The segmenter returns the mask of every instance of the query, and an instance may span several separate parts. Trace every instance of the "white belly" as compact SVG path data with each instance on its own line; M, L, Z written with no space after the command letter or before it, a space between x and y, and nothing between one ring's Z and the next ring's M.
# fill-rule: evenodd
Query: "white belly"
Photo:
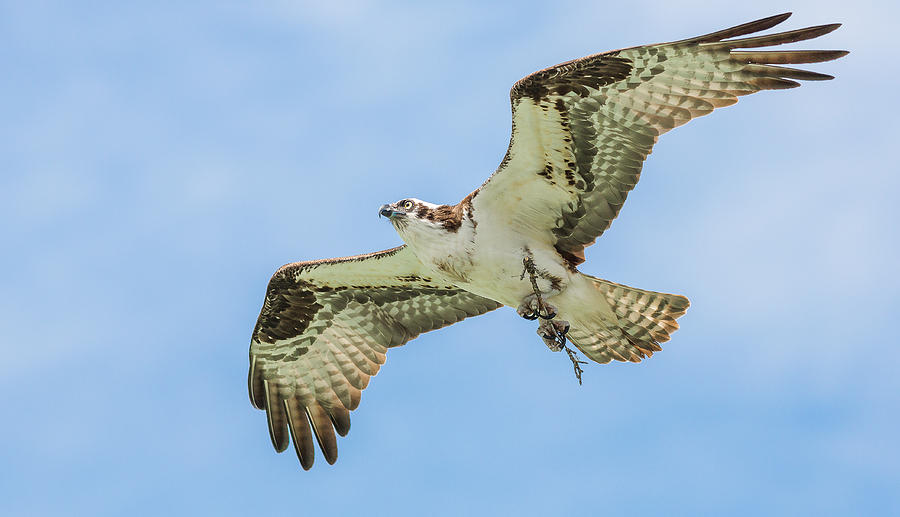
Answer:
M525 271L523 259L530 254L540 275L536 279L539 290L544 294L552 295L564 290L568 284L571 273L562 263L561 257L552 249L535 249L522 243L506 242L510 247L499 247L495 241L476 246L474 265L468 282L459 286L474 293L500 302L508 306L517 307L523 299L534 292L530 277Z
M464 223L458 232L447 234L438 239L406 239L420 261L434 271L436 276L470 292L492 299L512 307L517 307L525 297L534 293L529 275L523 275L524 269L523 259L530 254L534 260L534 264L541 274L537 279L538 287L542 293L551 296L565 289L573 272L565 266L563 260L551 246L542 245L538 239L529 239L513 232L484 228L485 232Z

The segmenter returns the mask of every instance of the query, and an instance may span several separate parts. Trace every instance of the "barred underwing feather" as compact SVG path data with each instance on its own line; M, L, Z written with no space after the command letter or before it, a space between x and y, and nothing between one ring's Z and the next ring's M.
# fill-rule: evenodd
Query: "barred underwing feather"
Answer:
M732 58L738 61L748 63L771 64L800 64L824 62L840 58L847 55L848 51L836 50L813 50L811 51L732 51L730 54Z
M274 448L279 452L285 451L287 445L287 433L286 418L282 407L279 401L279 395L276 393L277 389L271 386L268 381L264 381L264 388L266 395L266 401L268 425L271 440Z
M325 459L330 464L334 464L337 459L337 444L334 429L328 416L322 406L316 403L312 403L306 406L306 412L312 425L313 431Z
M336 431L341 436L346 436L350 429L350 417L349 408L351 404L349 400L344 405L344 407L334 407L330 409L329 415Z
M774 34L736 40L730 40L713 43L700 43L701 47L706 46L714 48L726 48L730 49L741 48L752 48L777 45L797 42L812 39L829 33L840 27L840 24L828 24Z
M830 75L804 70L787 67L772 65L766 65L750 64L744 67L744 70L752 75L798 79L803 80L830 80L835 78Z
M758 78L749 79L747 83L757 87L759 89L763 90L786 89L795 88L801 86L801 84L795 81L773 77L756 77Z
M298 459L305 470L309 470L312 466L314 461L314 439L305 409L296 398L284 400L285 409L288 417L289 426L292 439Z
M498 308L500 304L430 278L430 274L405 246L380 252L353 257L290 264L279 269L271 279L251 343L248 385L251 401L256 408L265 409L273 446L280 453L293 441L302 468L309 469L314 463L313 436L329 464L337 460L336 433L345 436L350 430L350 411L358 407L362 391L382 365L388 348L401 345L420 334Z
M773 65L827 61L846 55L846 51L820 50L780 51L746 51L737 49L766 47L816 38L835 30L840 24L822 25L772 34L744 37L770 28L786 20L791 13L784 13L690 39L613 51L574 60L536 72L517 82L510 91L514 125L508 150L498 170L483 184L473 202L475 211L493 216L510 209L519 212L520 231L551 227L557 249L575 266L584 261L584 247L591 245L611 224L629 191L637 184L643 163L660 135L697 117L736 102L738 97L761 90L795 88L798 80L828 80L831 75ZM543 185L542 195L525 198L514 206L501 202L511 189L536 191ZM574 155L576 160L568 161L559 157Z

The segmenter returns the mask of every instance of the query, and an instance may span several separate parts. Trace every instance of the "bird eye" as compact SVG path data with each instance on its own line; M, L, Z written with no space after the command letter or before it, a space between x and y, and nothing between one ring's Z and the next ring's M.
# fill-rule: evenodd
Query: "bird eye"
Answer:
M414 207L414 203L410 200L405 200L401 205L401 207L405 210L409 211L410 210Z

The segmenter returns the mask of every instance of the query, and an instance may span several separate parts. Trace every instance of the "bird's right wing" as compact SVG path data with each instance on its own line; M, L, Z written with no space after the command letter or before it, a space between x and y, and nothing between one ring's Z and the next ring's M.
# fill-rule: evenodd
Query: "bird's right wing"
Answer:
M362 391L384 362L387 348L404 344L418 335L500 307L499 303L433 279L414 255L404 245L390 250L358 256L290 264L279 269L270 280L263 306L252 336L250 351L249 389L251 402L256 408L266 410L270 436L277 452L287 449L290 434L303 469L311 468L314 458L314 436L328 462L333 464L337 457L335 430L342 436L350 430L349 412L358 406Z

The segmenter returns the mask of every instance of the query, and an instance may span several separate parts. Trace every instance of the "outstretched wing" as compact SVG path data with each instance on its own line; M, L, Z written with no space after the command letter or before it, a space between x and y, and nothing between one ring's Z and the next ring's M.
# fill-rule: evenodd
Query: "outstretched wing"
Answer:
M287 448L289 432L303 469L312 468L314 457L314 436L328 463L334 463L338 457L335 431L343 437L350 430L349 412L358 406L362 391L384 362L387 348L404 344L418 335L500 307L499 303L432 279L421 264L405 246L400 247L366 255L290 264L279 269L270 280L263 306L252 336L250 351L249 391L252 404L257 408L266 410L272 443L279 453Z
M847 54L843 51L746 51L737 49L765 47L811 39L833 31L839 24L818 26L775 34L737 39L729 39L768 29L790 17L790 12L682 41L630 48L576 59L532 74L517 82L511 90L513 125L510 145L502 163L471 200L475 213L486 214L481 221L500 221L536 238L550 239L573 266L584 261L584 248L594 242L610 225L639 178L642 165L660 135L692 119L737 102L737 97L762 90L792 88L800 84L790 79L811 80L833 79L827 75L775 65L828 61Z

